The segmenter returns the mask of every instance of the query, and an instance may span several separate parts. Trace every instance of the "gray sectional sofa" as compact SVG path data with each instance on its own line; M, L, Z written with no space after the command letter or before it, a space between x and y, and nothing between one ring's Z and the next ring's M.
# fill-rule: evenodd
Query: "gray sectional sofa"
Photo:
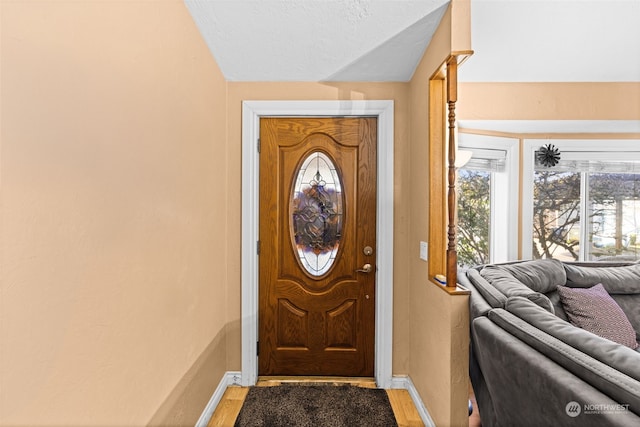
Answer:
M470 374L483 427L498 426L640 426L640 348L634 348L635 341L640 340L640 264L582 263L564 263L554 260L534 260L505 264L487 265L460 271L458 277L461 285L471 290L470 307L471 333ZM621 344L573 325L569 320L576 308L563 299L567 292L591 292L597 284L602 284L615 305L621 308L632 329L631 345ZM598 322L614 310L605 309L593 314Z

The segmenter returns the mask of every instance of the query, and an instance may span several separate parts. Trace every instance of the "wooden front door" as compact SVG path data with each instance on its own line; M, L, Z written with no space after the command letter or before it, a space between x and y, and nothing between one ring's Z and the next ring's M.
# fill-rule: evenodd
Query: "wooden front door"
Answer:
M262 118L260 126L259 307L259 375L374 376L375 323L377 118Z

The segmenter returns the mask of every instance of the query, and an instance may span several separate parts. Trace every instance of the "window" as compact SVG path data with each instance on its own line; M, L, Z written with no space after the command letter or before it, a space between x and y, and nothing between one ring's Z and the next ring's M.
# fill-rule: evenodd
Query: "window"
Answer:
M458 244L457 248L459 265L466 266L488 263L490 259L491 203L491 172L483 170L473 170L469 168L463 168L458 171Z
M486 263L506 261L517 257L518 179L518 140L507 138L466 134L460 132L459 137L459 149L473 152L470 161L459 169L457 182L458 192L458 265L469 266Z
M313 276L321 276L328 272L334 263L339 248L342 235L344 196L342 192L341 180L337 169L333 162L324 152L315 151L308 155L300 167L293 187L291 201L291 211L293 228L292 233L292 241L302 267Z
M563 260L574 260L578 259L580 240L580 204L581 174L573 172L543 170L536 168L533 181L533 219L532 258L536 259L545 258L551 258Z
M525 142L525 153L524 164L529 166L523 172L523 212L528 214L523 219L523 230L523 254L525 258L553 258L567 261L618 260L636 260L640 258L640 246L638 240L640 229L640 153L637 141L576 141L568 140L551 142L560 150L561 160L555 167L547 167L535 163L535 150L551 141L530 140Z
M637 244L637 235L640 230L640 173L586 173L587 185L586 211L588 218L587 227L589 242L585 249L585 259L590 260L613 256L620 258L635 260L639 258L639 248Z

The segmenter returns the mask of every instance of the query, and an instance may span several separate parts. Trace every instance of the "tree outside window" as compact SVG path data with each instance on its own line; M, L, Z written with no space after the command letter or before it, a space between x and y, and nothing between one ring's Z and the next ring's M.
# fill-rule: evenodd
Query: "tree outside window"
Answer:
M573 172L537 171L534 177L534 183L533 246L532 251L534 259L547 258L552 258L564 260L577 260L579 256L580 230L580 174Z
M457 250L459 264L467 267L490 262L489 258L490 252L490 235L491 203L490 199L491 189L490 185L491 172L461 169L458 172L458 241Z
M551 258L569 261L584 259L589 260L611 259L634 260L638 258L639 248L636 244L640 221L640 175L624 173L595 173L537 170L534 177L533 222L533 258ZM581 241L586 239L586 243L581 255ZM581 190L581 180L586 182L585 190ZM584 216L588 219L583 225L580 219Z

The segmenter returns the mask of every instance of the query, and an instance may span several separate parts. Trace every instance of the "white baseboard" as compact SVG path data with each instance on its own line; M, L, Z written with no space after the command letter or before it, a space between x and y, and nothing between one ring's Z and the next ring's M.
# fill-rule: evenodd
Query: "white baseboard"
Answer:
M418 412L422 420L426 427L437 427L427 410L416 388L409 376L393 376L391 382L391 388L396 389L406 389L409 393Z
M230 371L225 373L197 422L195 427L206 427L209 422L227 387L231 385L241 385L241 372ZM436 427L421 399L418 392L409 376L393 376L391 380L391 388L396 389L406 389L409 393L415 405L422 420L426 427Z
M206 427L210 420L217 406L221 400L227 387L231 385L240 385L241 381L241 372L229 371L223 375L221 380L210 399L200 417L195 425L197 427Z

